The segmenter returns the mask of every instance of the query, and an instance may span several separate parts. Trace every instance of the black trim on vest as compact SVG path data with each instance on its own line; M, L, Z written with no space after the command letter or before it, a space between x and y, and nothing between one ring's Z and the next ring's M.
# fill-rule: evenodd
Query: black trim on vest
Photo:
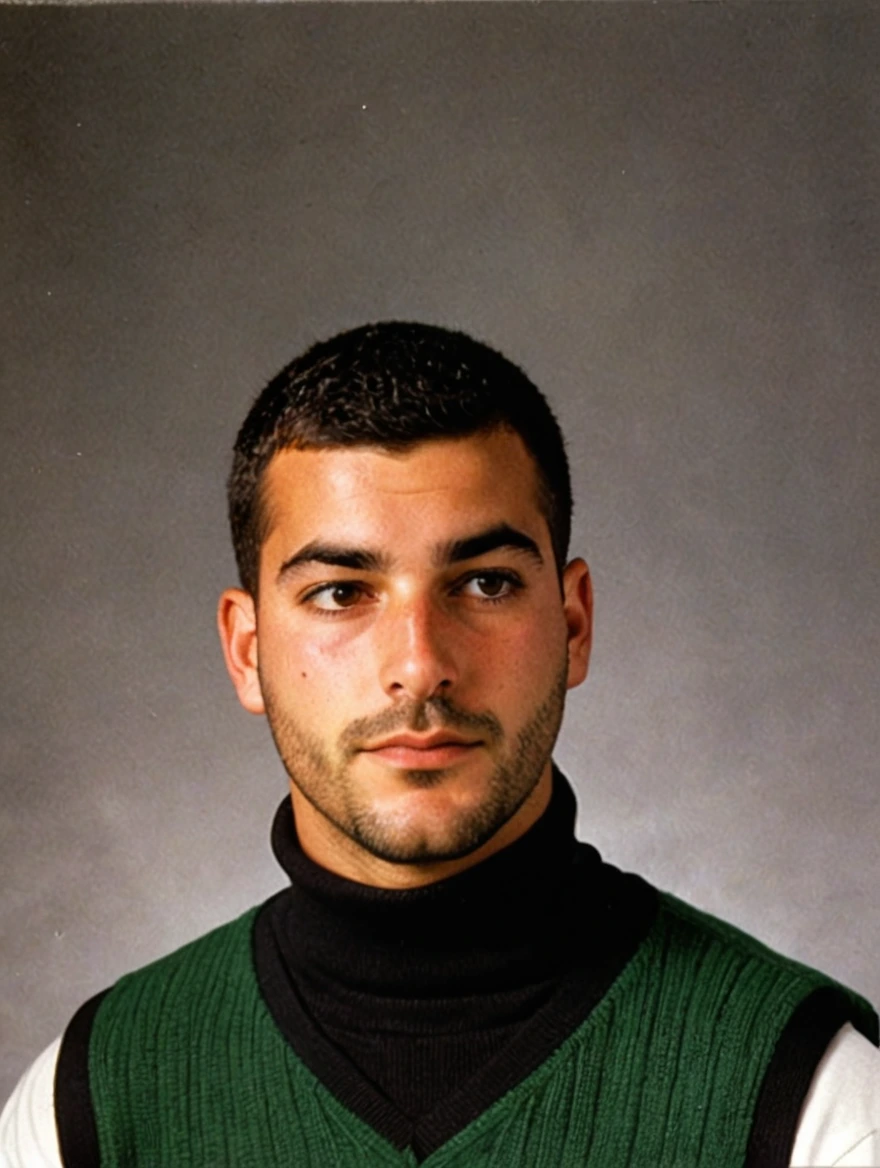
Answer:
M54 1090L55 1120L63 1168L99 1168L100 1156L96 1123L90 1089L88 1061L90 1036L96 1013L109 988L91 998L78 1009L65 1030L57 1060Z
M819 1063L836 1033L847 1021L863 1031L865 1021L858 1015L852 1002L843 991L831 986L826 986L813 991L796 1007L782 1033L767 1068L756 1106L746 1154L745 1168L789 1168L799 1121L804 1102Z
M259 988L275 1023L296 1054L339 1102L400 1150L410 1146L420 1162L469 1125L512 1088L535 1071L588 1016L644 941L655 919L658 906L656 890L638 877L623 874L604 864L603 919L592 936L601 938L587 958L561 977L549 1001L510 1040L474 1074L415 1122L400 1111L327 1037L309 1013L296 988L284 951L290 940L285 927L287 889L262 906L254 921L253 952Z

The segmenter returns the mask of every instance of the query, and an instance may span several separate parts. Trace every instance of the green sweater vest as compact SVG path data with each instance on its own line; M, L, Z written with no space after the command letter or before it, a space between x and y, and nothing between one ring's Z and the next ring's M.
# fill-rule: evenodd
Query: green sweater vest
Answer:
M779 1036L796 1007L815 989L834 984L819 973L780 956L730 926L661 893L658 916L650 932L600 1003L541 1066L421 1163L430 1168L672 1166L742 1166L759 1090ZM302 1063L279 1032L259 992L250 954L254 910L144 969L123 978L99 1004L89 1044L89 1079L103 1167L114 1168L346 1168L414 1166L412 1150L398 1150L341 1105ZM876 1041L876 1018L867 1002L850 995L859 1025Z

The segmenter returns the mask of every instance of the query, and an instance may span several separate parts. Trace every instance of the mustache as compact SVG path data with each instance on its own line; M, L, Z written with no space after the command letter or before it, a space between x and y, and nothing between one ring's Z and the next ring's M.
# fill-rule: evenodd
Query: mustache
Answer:
M492 741L503 738L503 728L497 717L489 711L478 713L464 710L447 697L431 697L424 701L401 704L375 715L353 720L340 735L340 745L345 757L357 754L366 742L398 733L426 733L440 729L455 730Z

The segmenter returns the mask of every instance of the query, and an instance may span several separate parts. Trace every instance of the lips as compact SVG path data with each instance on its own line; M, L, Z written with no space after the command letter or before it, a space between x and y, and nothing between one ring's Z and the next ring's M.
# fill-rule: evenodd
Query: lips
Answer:
M408 733L398 734L390 737L367 749L376 750L399 746L419 750L428 750L447 745L474 745L476 740L468 740L449 731L439 730L427 735L419 735Z
M460 761L482 744L480 740L467 740L447 731L437 731L428 735L400 734L392 736L366 749L370 755L389 764L412 769L427 769L451 765Z

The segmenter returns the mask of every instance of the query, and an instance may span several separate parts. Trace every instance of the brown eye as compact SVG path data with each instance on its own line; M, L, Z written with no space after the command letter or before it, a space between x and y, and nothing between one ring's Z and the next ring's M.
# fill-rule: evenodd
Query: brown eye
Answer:
M306 600L321 611L337 611L354 606L361 596L361 587L354 583L339 582L325 585L311 594Z
M350 585L339 585L331 590L331 595L335 603L342 607L350 605L357 599L358 593L357 589Z
M460 585L458 590L464 595L487 601L503 600L512 595L522 587L521 582L515 575L498 571L481 573L470 577Z
M502 593L507 585L507 581L499 577L489 576L477 577L474 582L478 584L483 594L487 596L495 597Z

